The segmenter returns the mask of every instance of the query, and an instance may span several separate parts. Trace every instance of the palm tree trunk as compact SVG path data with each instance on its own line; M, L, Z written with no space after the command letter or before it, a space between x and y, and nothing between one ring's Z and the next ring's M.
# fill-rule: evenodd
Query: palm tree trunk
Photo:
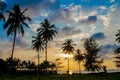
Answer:
M39 49L38 52L38 72L39 70L39 63L40 65L39 58Z
M67 73L69 76L69 53L68 56L68 69Z
M79 61L79 74L81 74L81 70L80 63Z
M13 59L14 50L16 37L16 31L15 29L14 36L13 45L12 49L11 60Z
M45 52L45 61L47 61L47 43L46 41Z

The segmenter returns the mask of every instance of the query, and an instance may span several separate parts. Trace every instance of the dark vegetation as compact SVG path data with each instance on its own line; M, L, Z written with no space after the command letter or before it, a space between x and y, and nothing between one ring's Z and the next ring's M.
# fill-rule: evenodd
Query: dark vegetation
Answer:
M119 78L120 73L112 73L102 74L98 73L100 74L80 74L82 75L74 74L69 76L69 77L66 75L50 75L52 74L48 75L37 75L33 74L29 75L31 74L27 75L29 74L23 75L14 75L16 76L12 75L8 75L4 76L6 75L0 76L0 80L116 80L120 80L120 76ZM39 76L39 79L38 78Z

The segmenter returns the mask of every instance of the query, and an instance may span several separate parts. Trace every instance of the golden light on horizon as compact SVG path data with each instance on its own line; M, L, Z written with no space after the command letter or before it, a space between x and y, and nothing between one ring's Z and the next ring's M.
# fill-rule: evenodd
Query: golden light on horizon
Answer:
M61 56L65 58L69 58L67 57L72 58L73 56L73 54L68 54L62 53Z

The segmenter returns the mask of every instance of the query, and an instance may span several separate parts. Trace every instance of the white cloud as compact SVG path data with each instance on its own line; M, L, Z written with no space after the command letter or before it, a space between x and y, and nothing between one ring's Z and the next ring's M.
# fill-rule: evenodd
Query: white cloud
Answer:
M108 15L100 15L99 18L100 19L104 20L103 21L104 26L107 28L109 26L110 20L110 14L106 14Z
M116 9L116 4L115 4L111 6L110 5L110 10L114 12Z
M106 6L100 6L100 9L105 10L106 8Z
M115 0L110 0L111 3L115 2Z
M36 32L36 30L40 27L40 23L42 22L39 21L34 21L34 22L30 24L30 29L35 32Z

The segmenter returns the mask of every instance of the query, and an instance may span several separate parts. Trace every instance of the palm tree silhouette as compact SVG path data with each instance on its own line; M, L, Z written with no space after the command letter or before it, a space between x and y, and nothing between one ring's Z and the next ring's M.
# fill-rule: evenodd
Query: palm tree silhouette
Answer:
M77 49L76 52L77 54L74 55L73 59L78 62L79 66L79 75L81 72L80 64L82 60L83 62L84 57L81 53L80 49Z
M3 14L3 13L6 8L7 4L6 6L6 3L0 0L0 20L4 20L5 22L5 18Z
M74 43L72 40L73 39L69 39L65 40L65 41L62 45L62 49L64 53L68 54L68 67L67 74L69 74L69 54L72 54L73 53L75 44Z
M41 27L38 29L37 30L39 37L41 37L45 42L46 43L45 48L45 59L47 62L47 46L49 41L53 40L53 36L56 36L57 31L55 29L55 25L50 24L49 20L47 19L45 19L44 22L41 23Z
M42 51L44 49L44 45L45 45L44 41L38 37L38 35L31 37L33 38L32 43L32 49L34 49L38 52L38 69L39 71L39 66L40 62L39 61L40 61L39 56L39 51Z
M116 63L116 67L120 68L120 47L116 48L116 50L114 52L115 57L113 57L117 60L113 61ZM119 44L120 42L120 30L118 30L118 33L116 35L116 40Z
M15 44L16 36L17 33L22 34L23 37L25 32L24 31L24 27L25 25L28 29L29 28L28 23L27 25L26 20L31 21L31 18L28 17L24 15L24 12L28 9L26 9L22 11L21 10L20 6L16 4L15 4L12 10L13 11L7 11L9 14L9 16L7 20L4 25L4 29L7 29L7 36L12 35L14 35L13 45L12 50L11 58L13 58L14 48Z
M117 40L119 44L120 42L120 30L118 30L118 33L116 35L116 42Z

